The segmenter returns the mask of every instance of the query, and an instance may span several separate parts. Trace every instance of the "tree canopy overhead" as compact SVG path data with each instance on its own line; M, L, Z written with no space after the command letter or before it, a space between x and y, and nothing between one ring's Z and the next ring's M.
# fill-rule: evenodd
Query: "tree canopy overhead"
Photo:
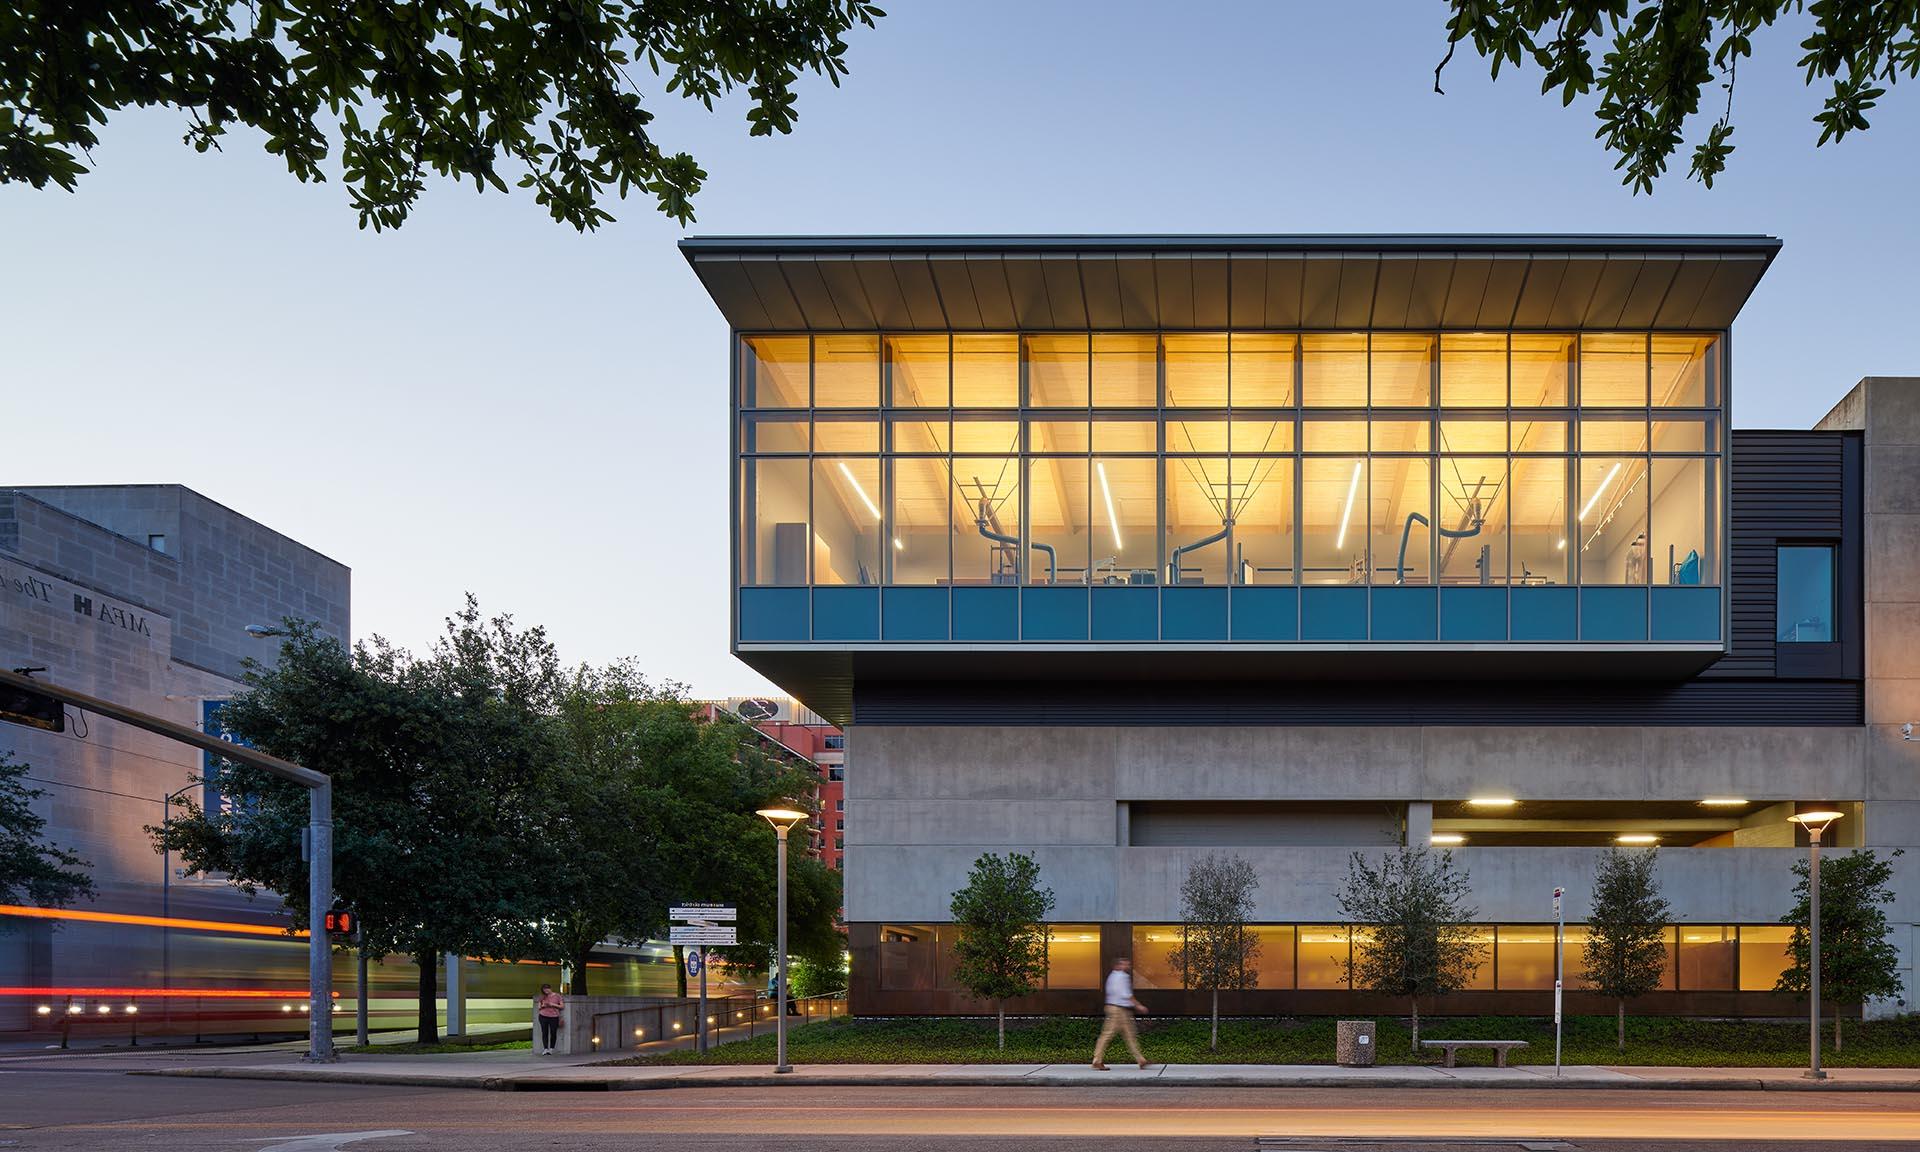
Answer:
M1754 35L1785 17L1810 15L1813 27L1799 45L1806 84L1829 88L1821 110L1815 117L1821 145L1869 127L1867 115L1903 73L1910 79L1920 74L1920 4L1910 0L1450 0L1447 52L1435 73L1435 86L1463 40L1489 62L1495 80L1504 67L1539 66L1543 93L1559 90L1564 106L1598 87L1597 136L1616 157L1625 185L1649 193L1677 150L1692 136L1690 175L1710 187L1733 153L1733 95L1740 62L1752 56ZM1688 127L1710 85L1725 89L1725 102L1702 135Z
M97 127L128 106L167 106L186 112L185 142L202 152L218 147L234 126L254 128L301 182L326 180L332 153L363 227L396 228L406 220L430 173L505 192L513 180L558 220L584 231L612 219L601 202L636 189L655 198L660 211L685 224L706 174L687 152L670 152L653 137L636 76L665 77L664 90L712 108L716 99L744 89L750 135L788 133L797 119L795 84L807 72L840 83L848 32L885 14L867 0L355 0L107 0L85 4L0 0L0 181L75 189L99 142Z

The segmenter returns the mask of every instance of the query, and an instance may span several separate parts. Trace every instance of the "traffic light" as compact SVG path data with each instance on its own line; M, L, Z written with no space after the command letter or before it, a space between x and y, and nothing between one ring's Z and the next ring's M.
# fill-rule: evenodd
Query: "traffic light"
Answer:
M0 721L9 721L58 733L65 731L65 716L63 706L52 697L22 688L0 684Z
M336 908L326 913L324 920L325 931L334 936L352 936L357 928L357 918L350 909Z

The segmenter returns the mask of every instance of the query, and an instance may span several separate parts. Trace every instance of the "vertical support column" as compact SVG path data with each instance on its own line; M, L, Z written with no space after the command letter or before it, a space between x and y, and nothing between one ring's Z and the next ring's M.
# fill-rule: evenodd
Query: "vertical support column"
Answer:
M1122 848L1129 847L1131 843L1130 812L1130 802L1120 800L1117 804L1117 846Z
M446 1012L446 1035L451 1036L465 1035L463 969L461 957L454 953L446 953L445 958Z
M1433 805L1431 801L1410 801L1407 806L1406 819L1406 846L1410 848L1422 848L1430 845L1433 831Z
M310 1045L304 1061L328 1064L337 1060L332 1038L331 952L329 934L325 931L324 919L332 903L332 833L330 780L309 788L310 808L309 835L310 876L309 905L309 1013Z

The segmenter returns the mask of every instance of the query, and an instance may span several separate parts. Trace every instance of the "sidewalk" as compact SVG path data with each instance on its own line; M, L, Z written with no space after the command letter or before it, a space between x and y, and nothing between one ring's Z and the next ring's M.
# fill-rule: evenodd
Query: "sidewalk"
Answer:
M1405 1066L1350 1069L1324 1065L1155 1065L1144 1071L1123 1064L1103 1073L1082 1065L799 1065L791 1074L775 1075L770 1066L608 1066L602 1057L539 1057L520 1051L425 1056L353 1055L325 1067L285 1061L240 1065L140 1069L137 1074L520 1091L604 1091L688 1088L803 1086L1172 1087L1358 1088L1385 1089L1485 1088L1769 1091L1920 1092L1920 1069L1839 1069L1823 1082L1804 1080L1796 1069L1567 1066L1557 1079L1551 1067L1463 1067Z

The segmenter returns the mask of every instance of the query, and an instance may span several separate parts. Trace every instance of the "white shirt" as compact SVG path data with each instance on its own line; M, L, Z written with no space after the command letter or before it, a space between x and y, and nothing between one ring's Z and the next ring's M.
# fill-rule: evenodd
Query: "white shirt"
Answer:
M1105 982L1105 1004L1114 1006L1132 1007L1134 999L1133 983L1129 972L1116 969L1111 971Z

